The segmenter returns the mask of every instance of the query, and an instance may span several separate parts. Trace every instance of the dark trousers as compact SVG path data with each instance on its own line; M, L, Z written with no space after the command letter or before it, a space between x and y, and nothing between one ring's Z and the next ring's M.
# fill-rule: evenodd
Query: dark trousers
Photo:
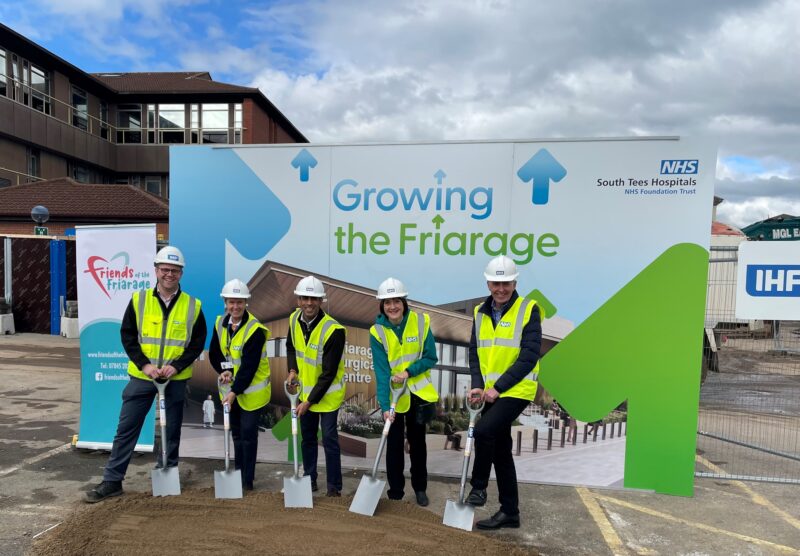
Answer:
M321 425L323 445L326 459L327 489L342 490L341 456L338 438L337 423L338 409L330 412L316 412L308 411L300 417L300 426L302 437L301 447L302 451L304 474L310 476L311 480L317 482L317 466L318 450L317 433Z
M494 465L500 502L500 510L508 515L519 515L518 491L515 467L512 452L511 424L531 402L522 399L507 397L498 399L493 403L487 403L483 409L481 419L477 422L474 433L475 445L475 458L470 485L475 489L487 489L492 465Z
M232 438L234 447L235 469L241 470L242 480L243 485L253 486L255 467L257 458L258 438L259 433L258 426L263 407L250 412L240 407L238 401L234 401L229 414Z
M145 419L157 394L157 389L151 381L131 377L122 394L122 403L118 425L110 456L104 471L103 479L107 481L123 481ZM186 381L173 381L167 385L165 393L165 405L167 420L167 437L166 441L167 455L167 466L176 466L178 462L181 431L186 385ZM159 464L161 461L161 453L159 449L157 456Z
M409 444L411 484L414 491L426 491L427 485L427 469L426 424L418 424L416 418L417 408L423 401L417 396L411 394L411 404L408 413L397 413L388 433L386 451L386 462L387 480L389 487L387 495L390 499L398 500L403 498L405 485L404 468L405 459L404 450L404 432Z

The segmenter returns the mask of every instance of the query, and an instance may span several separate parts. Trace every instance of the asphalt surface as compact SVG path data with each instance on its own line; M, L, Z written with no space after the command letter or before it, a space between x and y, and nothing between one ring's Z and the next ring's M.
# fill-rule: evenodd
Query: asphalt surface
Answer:
M522 528L489 534L545 554L638 554L657 555L800 554L800 485L743 482L714 479L695 479L695 497L687 498L636 491L528 484L520 486ZM99 481L108 453L72 449L69 442L78 429L80 390L78 341L57 337L23 334L0 337L0 491L0 555L24 555L36 537L47 535L48 529L59 526L73 512L84 510L83 492ZM182 489L213 487L213 470L219 469L219 461L185 458L181 464ZM125 485L126 491L149 492L152 455L134 456ZM458 487L454 480L433 479L429 484L430 510L442 515L447 498L456 498ZM289 465L258 464L255 489L280 490L283 475L292 472ZM496 485L490 484L488 505L475 511L477 519L487 517L497 509ZM345 472L344 496L353 495L362 473ZM698 464L724 473L724 463L708 462L700 457Z

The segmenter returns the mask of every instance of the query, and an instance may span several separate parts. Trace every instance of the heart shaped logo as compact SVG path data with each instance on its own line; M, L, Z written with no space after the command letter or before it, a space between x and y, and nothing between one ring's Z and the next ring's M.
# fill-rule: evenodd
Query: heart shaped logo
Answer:
M133 277L133 270L129 265L129 256L127 252L119 252L108 260L100 256L90 256L87 260L87 268L83 273L89 273L106 296L110 299L109 289L105 285L113 283L111 281ZM116 259L121 259L121 264L111 266Z

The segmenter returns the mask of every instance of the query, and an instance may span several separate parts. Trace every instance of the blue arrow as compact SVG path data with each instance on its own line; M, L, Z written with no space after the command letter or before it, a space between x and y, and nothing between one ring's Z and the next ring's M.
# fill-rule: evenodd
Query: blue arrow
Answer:
M542 205L548 202L550 180L557 182L561 181L565 177L567 173L566 169L545 149L540 149L537 153L526 162L517 172L518 177L524 182L533 181L532 202L535 205Z
M434 176L437 180L437 184L440 185L442 184L443 180L446 176L445 172L443 170L439 169L434 175Z
M317 166L317 161L304 147L292 161L291 164L294 168L299 168L300 172L300 182L308 182L309 178L309 168L313 168Z

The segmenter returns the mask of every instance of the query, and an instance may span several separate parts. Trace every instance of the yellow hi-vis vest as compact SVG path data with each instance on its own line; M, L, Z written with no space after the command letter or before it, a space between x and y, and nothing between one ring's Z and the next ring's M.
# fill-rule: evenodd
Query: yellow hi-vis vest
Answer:
M307 400L309 394L313 389L322 373L322 367L323 349L325 344L335 330L346 330L342 326L326 313L311 333L307 345L301 326L298 320L302 310L298 309L290 316L290 329L295 350L299 377L303 386L299 399L303 402ZM344 399L345 392L344 375L344 362L342 357L339 363L337 374L322 399L317 403L310 406L309 410L316 412L328 412L336 410L340 407Z
M175 299L168 317L165 319L159 300L153 290L145 289L134 293L132 299L139 336L138 340L144 354L152 364L159 368L171 363L180 357L190 342L193 326L201 308L201 301L183 292ZM128 374L134 377L149 381L153 380L143 373L132 361L128 363ZM190 365L171 378L171 380L186 380L192 377L192 366Z
M229 335L229 327L221 325L225 316L218 316L215 325L221 351L226 360L233 365L232 373L235 378L241 366L242 350L245 344L258 329L263 329L267 341L270 337L270 331L256 319L248 313L249 317L244 326L240 326L231 339ZM267 343L265 342L256 372L249 386L236 399L240 407L248 411L253 411L267 405L271 397L270 368L267 353ZM222 400L227 392L220 391L220 399Z
M519 296L494 328L491 316L479 312L480 305L475 307L474 313L477 353L480 364L480 370L484 380L484 389L489 389L518 358L521 347L522 330L529 321L536 302ZM511 397L533 401L537 390L539 365L538 362L529 374L511 388L500 394L500 397ZM540 307L540 317L544 317Z
M402 335L402 344L393 331L382 325L373 325L370 329L370 334L381 342L388 358L391 374L395 375L404 371L414 362L421 358L424 350L424 342L430 330L430 315L423 313L423 319L414 311L410 311ZM438 401L438 394L431 380L430 369L420 374L409 378L407 382L407 390L399 399L395 409L396 413L407 413L410 407L410 391L429 403Z

